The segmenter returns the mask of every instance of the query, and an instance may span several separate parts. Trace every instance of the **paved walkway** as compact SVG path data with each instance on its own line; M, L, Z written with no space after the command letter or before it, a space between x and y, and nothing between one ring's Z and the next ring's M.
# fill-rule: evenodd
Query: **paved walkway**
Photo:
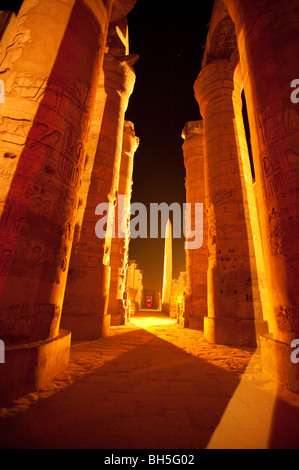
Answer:
M0 448L53 448L144 449L258 448L299 448L299 396L279 387L261 372L259 351L232 348L208 344L200 331L179 328L175 322L159 312L151 311L142 311L126 326L111 328L111 337L89 342L73 342L69 368L47 388L17 401L9 408L0 410Z

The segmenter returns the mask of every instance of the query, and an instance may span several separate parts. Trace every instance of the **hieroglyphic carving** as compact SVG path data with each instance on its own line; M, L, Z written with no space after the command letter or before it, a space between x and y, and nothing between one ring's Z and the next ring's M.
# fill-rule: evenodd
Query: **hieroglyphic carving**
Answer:
M22 55L22 50L25 44L26 44L31 41L31 31L27 29L22 30L24 31L18 31L14 36L12 40L11 44L8 45L5 51L4 56L1 62L0 63L0 70L3 65L3 61L5 64L10 63L12 64L18 60Z
M63 224L58 223L54 219L51 223L44 211L47 206L40 204L36 205L41 208L39 213L29 212L23 206L19 206L5 204L1 220L0 235L3 241L0 245L0 275L3 276L7 275L9 269L11 275L21 277L25 275L29 278L41 277L44 281L60 283L60 271L65 272L67 265L68 247L73 235L75 216L71 215ZM34 227L38 226L40 231L38 236L34 234ZM61 241L57 244L57 237ZM51 233L51 238L46 234Z
M29 74L26 72L16 71L12 71L10 75L6 80L6 89L7 93L15 97L36 100L42 95L42 90L44 90L47 83L47 77L35 74Z
M274 308L277 325L280 331L284 333L296 332L299 328L299 321L298 310L291 306L286 306L280 305Z
M20 119L8 116L0 116L0 126L1 130L0 133L1 141L14 144L21 146L25 145L28 133L32 124L31 119Z
M61 311L60 307L54 304L38 303L33 305L33 306L26 303L14 304L7 307L0 308L0 321L1 317L5 318L5 332L3 336L6 339L10 339L10 337L21 340L25 339L30 340L39 337L52 337L60 317Z
M2 141L14 145L25 146L28 150L39 153L39 156L54 158L56 150L60 155L58 165L60 174L67 183L75 187L78 185L80 169L82 163L83 153L82 130L84 136L87 131L88 121L87 117L90 104L90 98L89 87L77 80L70 82L62 82L59 77L52 76L48 78L19 71L8 78L7 92L12 96L27 99L40 106L37 119L32 126L33 115L27 118L15 116L5 116L1 118L2 129L1 133ZM47 111L43 112L44 107Z

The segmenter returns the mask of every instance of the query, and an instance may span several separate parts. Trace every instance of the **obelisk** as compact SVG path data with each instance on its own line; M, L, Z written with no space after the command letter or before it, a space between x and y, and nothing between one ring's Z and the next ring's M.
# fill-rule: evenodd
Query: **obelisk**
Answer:
M169 308L171 291L172 275L172 227L169 218L166 225L165 236L164 261L163 281L162 298L162 311L169 313Z

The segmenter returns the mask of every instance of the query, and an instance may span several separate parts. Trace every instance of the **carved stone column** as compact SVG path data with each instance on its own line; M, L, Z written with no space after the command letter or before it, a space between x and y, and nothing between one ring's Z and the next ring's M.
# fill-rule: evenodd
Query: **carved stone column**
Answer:
M277 377L281 382L299 390L298 366L291 363L289 358L291 340L299 337L299 237L299 206L298 202L299 172L298 147L299 115L299 105L291 101L291 94L294 89L290 87L292 81L298 77L299 42L295 39L299 33L299 3L289 0L283 2L275 1L225 0L235 25L248 111L256 176L256 185L264 246L266 267L273 322L272 336L268 336L262 340L265 367L270 374ZM297 367L297 386L294 376Z
M109 298L108 312L111 316L111 325L125 324L129 314L126 310L126 306L124 296L126 281L126 276L128 264L129 234L127 229L123 238L118 237L112 238L110 259L111 275ZM139 138L136 137L133 123L125 120L122 148L122 152L119 179L118 196L125 199L122 209L117 202L116 209L116 216L118 220L118 212L124 210L125 224L127 228L130 218L130 207L132 188L132 184L134 155L139 145ZM122 229L116 223L117 228Z
M205 194L204 155L203 130L203 121L194 121L186 123L182 135L184 140L183 149L186 178L185 184L186 188L186 202L191 204L192 213L191 222L191 230L194 230L195 224L195 204L199 203L203 203L203 242L201 248L191 249L186 249L187 290L185 300L185 326L192 328L196 328L203 329L203 320L207 313L207 271L208 267L207 224Z
M242 82L235 59L233 56L230 63L226 58L207 65L200 73L195 83L195 92L204 123L204 134L207 214L208 222L208 244L209 256L208 279L208 317L205 317L204 326L205 335L208 340L218 343L236 345L256 345L256 333L265 331L267 325L263 320L262 306L258 275L256 253L253 232L258 229L256 220L252 218L249 207L254 201L254 195L242 115L242 102L241 98ZM246 189L251 183L250 197Z
M171 289L172 279L172 225L170 219L168 219L165 229L164 255L163 279L162 294L162 311L163 311L169 314L170 306Z
M90 146L87 152L93 162L91 176L85 187L89 194L81 196L85 200L78 232L74 241L73 250L63 308L62 325L71 331L74 339L95 339L107 334L110 326L110 316L107 311L109 295L111 237L97 238L95 228L101 216L95 215L95 209L99 203L110 203L114 208L117 200L123 136L124 118L130 96L133 90L135 81L135 74L132 66L138 58L137 54L117 58L105 53L103 65L104 72L99 84L102 91L98 92L98 96L102 96L104 105L100 132L98 142L93 137L89 142ZM94 161L92 156L96 144L96 150Z
M0 50L0 67L1 77L5 83L6 98L1 107L0 130L0 156L1 160L0 183L0 337L7 342L30 343L45 340L45 346L49 352L49 339L54 344L65 340L64 345L55 347L60 356L56 362L54 345L50 363L43 359L36 369L39 377L29 379L29 388L51 378L54 372L66 364L69 344L69 334L59 334L60 317L73 234L85 153L85 146L105 42L105 34L109 20L111 2L98 1L96 10L86 1L41 0L37 2L24 0L22 7ZM9 359L5 366L8 375L15 367L14 376L23 375L27 365L25 358L19 370ZM34 360L39 361L39 352L30 365L34 369ZM17 385L11 387L12 394L19 389ZM30 348L26 347L25 356Z

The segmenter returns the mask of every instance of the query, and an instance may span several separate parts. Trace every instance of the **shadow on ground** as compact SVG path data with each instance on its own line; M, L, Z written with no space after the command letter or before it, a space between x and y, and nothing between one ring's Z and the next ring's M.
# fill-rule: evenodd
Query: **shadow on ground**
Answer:
M106 449L153 448L157 449L204 448L208 442L239 381L233 373L221 372L215 367L195 357L143 330L137 330L122 334L122 341L134 347L117 358L81 377L78 381L46 399L40 400L28 410L11 417L1 419L0 444L2 448L99 448Z
M155 335L153 327L151 332L135 325L128 328L117 328L112 336L95 341L74 343L72 347L73 362L77 367L81 364L83 372L66 385L45 398L41 398L25 409L0 418L0 447L5 448L110 449L197 449L206 448L226 411L234 402L232 398L240 388L240 378L251 358L252 354L242 363L243 370L230 371L217 366L200 357L195 356ZM269 447L295 447L298 442L298 409L276 399ZM225 446L230 447L233 443L229 436L229 431L235 435L246 430L248 415L259 414L263 405L256 409L252 390L245 385L245 394L239 396L236 414L231 413L229 422L233 429L223 428L228 440ZM168 334L166 317L162 315L165 321L163 333ZM213 354L213 345L206 344L207 351ZM244 420L240 404L247 407ZM253 435L259 430L254 428L247 431ZM136 324L147 320L141 317L136 319ZM267 392L263 392L262 398L267 400ZM259 395L255 400L260 401Z

